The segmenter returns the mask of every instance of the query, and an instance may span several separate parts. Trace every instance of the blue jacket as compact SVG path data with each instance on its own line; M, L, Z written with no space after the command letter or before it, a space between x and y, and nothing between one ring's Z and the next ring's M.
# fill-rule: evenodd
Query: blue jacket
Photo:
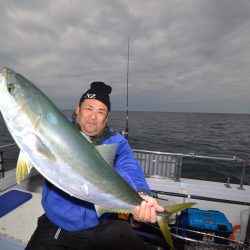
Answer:
M45 213L52 223L65 230L70 231L77 231L87 229L95 226L99 224L100 220L97 215L93 204L73 197L62 191L47 181L45 181L42 194L42 203ZM142 170L137 160L133 157L133 153L126 139L118 132L113 133L107 138L100 142L100 144L110 144L117 143L118 145L114 162L115 169L136 191L144 191L151 195L150 189L146 181Z

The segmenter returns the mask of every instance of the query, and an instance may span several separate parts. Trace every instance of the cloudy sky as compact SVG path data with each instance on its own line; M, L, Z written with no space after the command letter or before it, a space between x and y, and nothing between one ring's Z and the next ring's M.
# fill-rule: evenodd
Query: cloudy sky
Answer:
M8 66L33 82L52 99L57 106L62 109L73 109L84 91L88 89L90 81L101 80L113 85L112 100L112 110L126 110L127 61L128 37L130 42L129 81L129 110L196 112L250 113L250 0L244 0L91 0L87 1L81 0L2 0L0 11L0 67Z

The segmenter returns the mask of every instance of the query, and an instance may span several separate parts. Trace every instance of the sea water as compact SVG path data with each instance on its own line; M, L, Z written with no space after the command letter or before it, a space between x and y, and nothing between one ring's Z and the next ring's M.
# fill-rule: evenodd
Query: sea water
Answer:
M235 156L250 162L250 114L225 114L203 113L198 113L142 112L129 112L128 125L129 134L128 139L132 148L170 152L177 153L193 153L199 155L203 155L223 157L231 157ZM222 162L217 162L209 160L192 160L184 158L182 176L189 178L202 179L226 182L229 176L231 183L239 183L242 169L242 163ZM112 111L109 118L109 125L119 131L125 130L127 121L125 112L119 111ZM19 151L17 147L0 150L4 151L5 169L7 170L16 166L16 161ZM13 142L1 117L0 118L0 145L5 145ZM250 184L250 166L246 170L245 184ZM72 111L63 111L66 116L70 115Z

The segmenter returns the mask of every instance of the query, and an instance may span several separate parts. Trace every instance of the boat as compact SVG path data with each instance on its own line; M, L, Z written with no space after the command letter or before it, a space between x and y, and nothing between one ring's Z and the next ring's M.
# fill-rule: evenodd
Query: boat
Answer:
M221 227L220 222L217 226L218 230L212 231L211 229L204 227L204 221L196 228L182 222L191 210L182 212L175 215L171 220L169 224L176 249L249 249L249 247L244 241L249 226L248 221L250 210L250 186L244 184L246 168L249 167L249 162L237 157L223 157L176 153L152 151L134 149L134 155L140 163L153 194L162 205L171 203L194 202L196 203L192 211L204 214L207 218L205 223L209 226L215 222L211 220L213 212L225 216L231 231ZM0 171L1 175L0 184L0 209L1 207L1 198L5 202L4 207L9 202L6 213L0 219L0 249L16 250L20 250L24 249L33 232L36 227L38 217L44 213L41 204L41 192L44 179L34 168L22 183L16 184L15 168L4 172L4 149L15 146L15 144L0 146ZM236 184L232 184L229 179L227 182L218 182L206 180L186 178L182 178L182 167L184 158L189 158L196 161L201 159L205 161L228 162L231 164L240 163L241 168L240 175L240 183ZM134 225L134 229L147 243L155 246L159 249L168 249L166 244L158 228L154 225L138 224Z

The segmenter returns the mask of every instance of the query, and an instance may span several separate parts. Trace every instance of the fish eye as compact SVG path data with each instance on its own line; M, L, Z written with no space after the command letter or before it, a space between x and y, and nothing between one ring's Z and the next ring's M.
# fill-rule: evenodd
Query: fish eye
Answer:
M11 83L7 85L8 92L12 94L16 93L15 92L15 88L16 89L14 84L12 83Z

